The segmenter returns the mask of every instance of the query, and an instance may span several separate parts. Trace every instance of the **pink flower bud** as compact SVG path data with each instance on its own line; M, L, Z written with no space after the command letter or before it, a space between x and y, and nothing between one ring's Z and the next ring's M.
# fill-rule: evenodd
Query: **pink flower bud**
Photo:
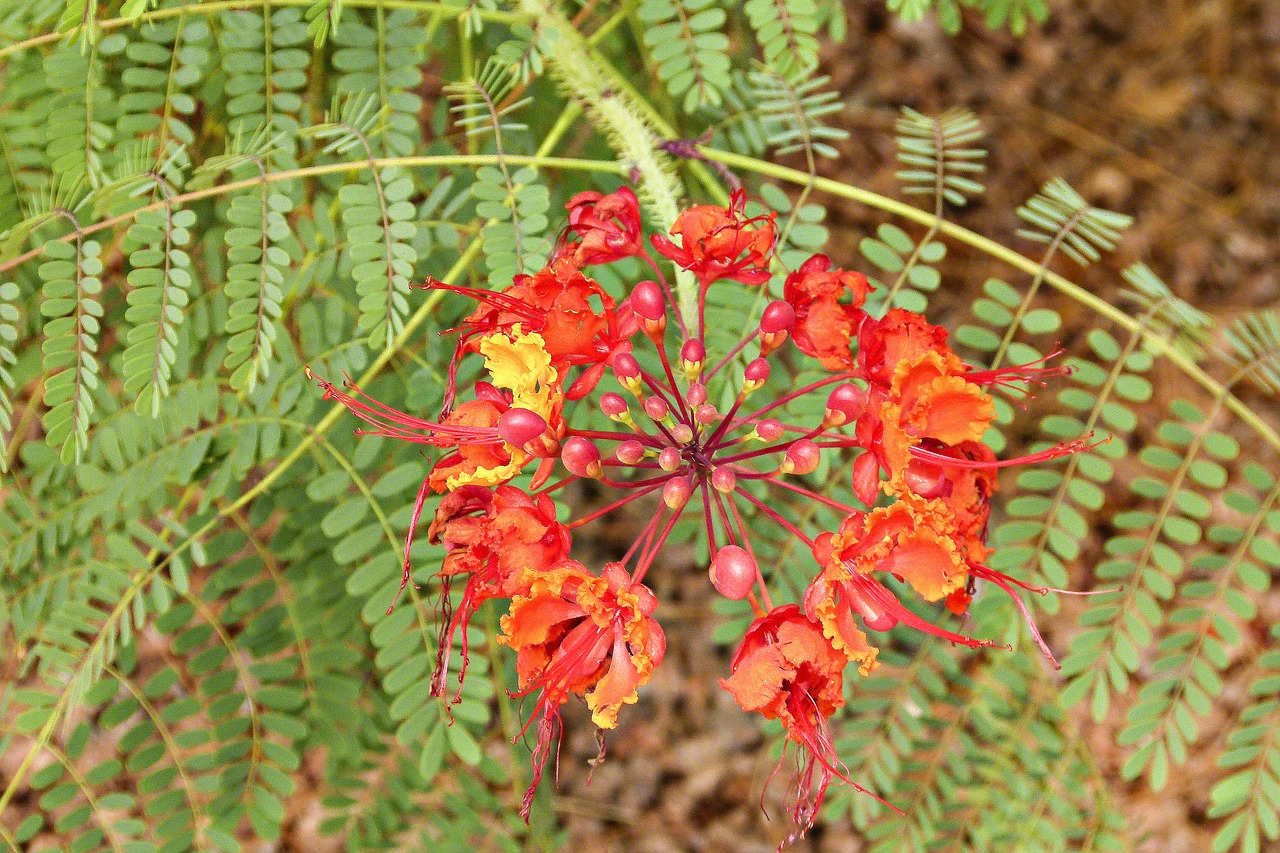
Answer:
M762 358L758 358L748 363L744 371L744 380L742 390L743 397L759 389L769 380L771 369L767 361Z
M664 471L673 472L681 466L683 460L680 451L674 447L665 447L660 452L658 458L659 467Z
M714 470L711 477L712 486L719 492L723 494L731 494L736 488L736 476L732 470L722 467Z
M669 407L666 401L657 395L648 397L644 401L643 406L646 413L652 420L659 421L667 417L669 413Z
M670 429L671 437L677 443L682 445L687 444L693 440L693 430L687 425L683 423L676 423Z
M686 341L681 350L682 367L691 380L695 380L700 374L704 366L706 355L706 349L702 342L696 338Z
M598 478L603 470L600 461L600 453L597 447L585 438L578 436L572 436L563 444L561 451L561 460L565 467L570 473L580 477Z
M667 481L662 490L663 503L670 509L679 510L687 504L692 494L692 477L678 477Z
M633 465L643 459L645 454L645 447L640 441L634 440L627 440L620 443L617 447L615 453L618 461L626 465Z
M788 333L793 329L795 321L795 312L791 305L782 300L777 300L770 303L764 310L759 327L762 334L770 335L780 333Z
M808 439L800 439L789 447L784 455L784 459L780 467L783 473L792 473L800 475L809 474L817 468L821 458L821 450L816 443Z
M612 420L620 420L626 415L629 409L628 405L622 396L613 392L606 392L600 396L600 407L603 413Z
M506 443L515 447L521 448L539 438L548 428L546 421L538 414L527 409L519 408L511 408L499 416L497 424L498 433Z
M654 281L642 281L635 286L630 297L630 303L636 314L644 320L655 321L663 319L666 313L666 307L665 298L659 286Z
M791 305L782 300L771 302L766 308L759 325L759 333L761 349L760 353L762 357L767 356L784 343L794 326L795 320L795 312Z
M734 545L725 545L717 551L709 569L709 574L712 585L720 594L732 600L741 600L749 594L756 580L757 566L750 553L741 547Z
M824 424L834 426L855 421L861 416L865 408L867 398L864 390L853 384L846 383L836 387L829 396L826 405L826 413L824 419Z
M699 424L708 425L718 422L720 418L720 413L713 404L705 403L697 407L695 414L695 418Z
M686 393L686 401L693 407L698 407L707 401L707 393L706 386L699 382L691 383Z
M613 369L615 375L624 388L634 394L638 394L641 386L641 368L634 356L629 353L620 353L613 358Z
M769 443L779 440L782 436L784 431L781 423L775 419L767 419L758 423L755 428L756 435L762 440Z

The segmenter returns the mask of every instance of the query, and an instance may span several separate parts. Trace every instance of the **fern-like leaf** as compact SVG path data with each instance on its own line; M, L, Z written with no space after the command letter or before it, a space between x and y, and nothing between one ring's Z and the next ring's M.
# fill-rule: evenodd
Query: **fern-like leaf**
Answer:
M16 304L20 291L17 284L13 282L2 282L0 286L0 473L8 471L8 456L7 435L12 426L13 403L11 397L15 384L15 379L11 371L17 360L13 349L18 338L17 327L20 314Z
M169 383L178 344L178 331L184 319L189 299L188 289L192 281L191 260L186 250L197 218L193 210L175 210L167 205L160 209L140 212L127 233L125 245L132 268L127 277L131 289L127 297L129 304L125 319L130 325L123 361L125 393L136 397L135 407L140 412L148 411L153 418L159 415L161 401L169 395Z
M721 31L727 18L724 10L718 7L716 0L643 0L636 13L646 25L645 41L658 68L658 75L672 96L683 99L684 110L691 112L701 106L718 106L722 101L724 92L731 84L728 37Z
M1137 263L1122 271L1122 277L1133 287L1121 293L1142 308L1150 327L1159 331L1180 351L1197 360L1203 357L1212 322L1210 316L1177 297L1159 277L1144 264Z
M38 269L43 282L41 312L46 319L44 327L44 367L52 373L45 382L44 401L49 410L43 420L47 443L58 450L64 463L79 461L88 445L88 434L94 407L93 391L98 387L98 338L103 311L99 297L102 287L99 276L103 268L100 243L90 239L78 239L73 242L52 241L45 246L45 260Z
M814 154L835 158L838 152L828 142L848 138L848 131L825 125L822 118L843 109L837 92L822 89L830 79L827 75L812 75L811 69L800 69L784 75L767 70L750 72L749 78L760 112L760 119L765 129L768 144L774 146L780 155L803 151L811 161Z
M814 67L817 63L819 16L814 0L748 0L744 7L757 41L763 50L765 64L784 73L791 70Z
M1058 178L1045 183L1040 192L1017 209L1018 215L1033 227L1018 230L1017 234L1028 239L1050 244L1050 251L1059 248L1079 264L1086 265L1099 259L1101 251L1113 251L1121 232L1131 224L1132 217L1090 206L1065 180Z
M939 206L943 200L962 207L969 197L983 193L983 185L971 176L985 171L986 150L981 146L983 132L979 121L969 110L953 108L936 117L929 117L904 106L896 125L898 150L897 159L905 168L897 173L905 194L932 195Z
M1275 311L1260 311L1246 315L1235 322L1227 329L1226 336L1233 349L1232 358L1241 374L1247 375L1272 394L1280 395L1280 314Z
M89 48L85 54L77 46L61 45L45 57L45 71L51 87L60 92L52 101L46 133L48 141L46 151L50 169L54 175L80 174L85 176L91 186L97 186L104 181L105 172L101 153L113 136L111 128L98 119L97 103L108 91L97 83L96 76L98 72L96 48Z

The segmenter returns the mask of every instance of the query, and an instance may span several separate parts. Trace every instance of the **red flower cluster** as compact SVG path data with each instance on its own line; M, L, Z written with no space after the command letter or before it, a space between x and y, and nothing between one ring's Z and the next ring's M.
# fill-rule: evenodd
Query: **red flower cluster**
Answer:
M682 318L659 266L643 244L639 204L625 187L611 194L581 193L568 204L568 223L547 266L498 292L426 283L475 298L479 307L461 324L441 417L427 421L322 381L326 396L340 401L379 434L444 448L418 495L414 524L431 490L443 494L427 536L447 550L442 570L445 610L433 693L445 696L449 653L460 637L465 677L468 621L485 600L509 600L498 642L515 649L520 696L537 696L524 732L535 729L534 780L522 806L524 817L560 729L560 710L572 695L581 696L600 730L616 728L621 707L635 702L666 650L653 593L642 581L679 518L692 507L700 513L711 552L710 579L722 596L749 602L756 615L721 684L745 710L782 721L801 758L792 837L808 829L832 779L851 783L834 751L827 722L843 704L843 676L850 662L865 676L876 668L878 649L867 636L902 624L969 647L994 645L933 624L902 605L887 578L962 615L982 579L1014 595L1014 587L1043 591L989 569L986 530L998 466L1065 455L1083 446L1077 441L1019 460L998 461L981 439L995 415L990 390L1014 392L1064 370L1027 365L986 372L968 366L949 348L946 331L901 308L876 318L864 311L868 280L817 254L784 278L781 299L768 303L754 329L712 365L704 345L706 290L721 279L765 286L775 265L773 214L747 216L745 195L735 191L729 206L688 208L652 247L698 280L698 317ZM774 605L752 548L744 512L780 526L810 548L818 567L800 603ZM660 506L624 556L596 573L571 557L571 531L647 494L660 498ZM788 341L831 374L762 404L747 403L770 384L771 357ZM558 522L552 494L580 477L593 479L624 494L604 508L566 523ZM818 468L823 455L860 449L851 466L857 508L812 490L799 479ZM844 515L837 528L811 538L767 499L770 489L826 505ZM656 275L616 301L582 268L632 257L645 261ZM792 402L814 394L826 396L818 424L785 424L773 415ZM468 356L481 356L485 374L472 382L472 397L454 406L457 377ZM585 429L586 401L608 376L613 379L593 403L618 429ZM456 610L449 610L448 583L466 578ZM633 348L647 339L653 352L645 369ZM680 337L673 347L667 319L673 312ZM405 551L404 582L409 582L411 529ZM524 489L511 482L527 471L533 475ZM566 475L551 483L558 462Z

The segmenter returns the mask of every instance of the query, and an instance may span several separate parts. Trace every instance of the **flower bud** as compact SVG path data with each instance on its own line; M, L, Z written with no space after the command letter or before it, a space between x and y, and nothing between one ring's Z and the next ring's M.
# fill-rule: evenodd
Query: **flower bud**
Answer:
M631 353L620 353L614 357L613 364L614 373L621 385L632 394L639 397L642 384L640 364Z
M767 362L762 358L758 358L748 363L744 371L744 380L741 395L746 396L761 388L768 380L772 370Z
M633 465L642 460L645 455L645 447L640 441L634 440L627 440L620 443L617 447L615 453L617 460L623 464L628 465Z
M635 425L629 410L629 406L622 396L613 392L606 392L600 396L600 407L603 413L612 420L626 425L634 429Z
M722 595L732 600L741 600L749 594L756 581L757 565L751 554L741 547L734 545L725 545L717 551L709 569L709 577L714 588Z
M755 431L756 437L765 442L770 443L779 440L782 436L784 432L782 425L777 419L767 419L756 424Z
M668 417L669 413L669 407L666 401L661 397L655 395L647 398L643 401L643 407L647 416L655 421L660 421Z
M759 328L762 357L766 356L783 344L794 326L795 320L795 312L791 305L784 301L778 299L767 306L762 316Z
M824 427L837 426L855 421L859 418L865 409L867 397L864 390L853 384L846 383L836 387L828 397L823 423Z
M666 304L664 295L658 285L652 281L643 281L636 285L630 297L630 303L634 312L639 319L644 333L656 342L663 336L666 326Z
M659 453L658 458L659 467L664 471L669 472L673 472L681 466L683 460L680 452L676 447L664 447Z
M718 422L721 416L715 406L709 403L704 403L697 407L695 413L695 418L699 424L708 425Z
M672 510L679 510L687 504L692 494L692 477L686 476L671 479L667 481L662 490L663 503Z
M535 412L521 408L510 408L499 416L497 423L497 430L502 439L511 446L524 449L527 445L541 437L548 427L547 422Z
M723 494L731 494L736 488L736 476L733 471L727 468L722 467L716 469L712 472L711 479L712 486L719 492Z
M696 382L689 385L686 394L686 399L689 405L696 408L706 402L707 398L707 393L706 386L700 382Z
M601 476L602 470L599 450L593 443L580 436L572 436L562 446L560 458L566 469L572 474L581 477L597 478Z
M817 468L821 458L821 450L816 443L808 439L800 439L795 442L787 449L779 469L781 473L788 474L806 475L812 472Z
M683 368L690 381L695 381L700 374L704 366L706 357L706 349L702 342L696 338L686 341L681 350L681 359Z
M670 433L673 440L677 443L683 445L690 443L693 438L693 430L687 425L683 423L677 423L670 427Z

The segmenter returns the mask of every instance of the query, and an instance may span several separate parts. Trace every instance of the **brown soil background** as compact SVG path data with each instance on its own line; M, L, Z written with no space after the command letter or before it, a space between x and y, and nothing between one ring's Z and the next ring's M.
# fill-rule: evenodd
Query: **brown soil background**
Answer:
M1280 302L1280 2L1223 0L1128 3L1053 2L1050 20L1019 38L989 31L970 14L959 37L946 37L932 20L903 25L878 2L848 3L846 43L824 49L824 64L847 107L832 123L851 130L838 161L822 162L822 174L899 198L892 126L903 104L931 114L959 105L976 112L988 133L987 193L952 219L1036 257L1036 246L1013 236L1019 224L1014 210L1047 180L1062 176L1093 204L1135 216L1117 252L1086 272L1061 259L1054 267L1116 304L1123 285L1118 270L1144 260L1183 298L1226 322L1240 313ZM765 798L772 822L760 813L760 790L774 766L766 740L714 682L726 669L728 651L711 643L712 622L697 605L707 595L699 571L673 591L685 606L667 624L670 651L641 704L625 713L621 729L611 734L609 758L586 786L586 761L596 750L589 726L574 713L562 755L558 809L570 828L574 853L605 851L771 851L786 832L785 768ZM1208 853L1218 822L1205 817L1225 720L1207 720L1189 763L1171 771L1168 787L1158 793L1118 775L1125 757L1113 742L1124 715L1118 710L1099 727L1077 708L1087 738L1128 821L1133 849L1146 853ZM931 304L931 320L954 326L975 290L988 275L1011 276L1009 269L971 254ZM830 208L833 239L828 251L838 263L858 268L857 242L886 218L853 204L819 197ZM818 828L792 850L856 853L867 848L849 824ZM1039 616L1040 626L1056 652L1065 652L1079 610L1067 607L1056 617ZM1090 318L1062 301L1067 348L1089 328ZM1228 673L1227 702L1242 702L1248 673L1239 667ZM1188 393L1184 383L1156 373L1157 401ZM1262 608L1264 625L1280 616L1275 590ZM1072 578L1089 578L1087 566L1075 566Z

